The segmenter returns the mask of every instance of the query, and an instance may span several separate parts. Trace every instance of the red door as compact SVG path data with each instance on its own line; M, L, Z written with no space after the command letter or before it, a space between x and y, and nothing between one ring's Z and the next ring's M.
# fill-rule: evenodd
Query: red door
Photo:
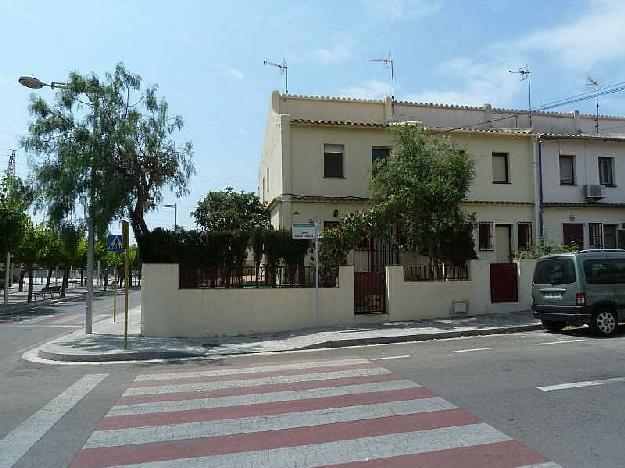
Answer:
M490 265L491 303L511 302L518 302L518 286L517 265L513 263L499 263Z

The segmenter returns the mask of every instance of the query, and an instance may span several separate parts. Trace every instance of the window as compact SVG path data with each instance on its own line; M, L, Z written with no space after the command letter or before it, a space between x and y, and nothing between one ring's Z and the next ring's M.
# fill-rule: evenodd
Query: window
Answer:
M605 249L617 249L617 225L613 224L605 224L603 227L604 242L603 244Z
M602 224L600 223L589 223L589 244L590 248L599 249L603 249L603 245Z
M610 157L599 157L598 159L600 184L606 186L615 186L613 173L614 171L614 158Z
M596 284L608 284L612 282L609 260L588 260L583 263L587 283Z
M569 155L559 155L560 175L560 185L575 185L575 156Z
M530 250L532 243L532 223L528 222L523 222L517 224L517 236L518 250Z
M493 183L497 183L506 184L510 182L509 180L508 153L492 153L492 161L493 179Z
M552 285L561 284L570 284L576 282L576 277L575 266L573 260L569 258L554 258L546 260L539 261L536 266L533 281L536 284L548 284Z
M372 147L372 175L375 176L377 172L377 170L385 165L390 153L390 149L387 147Z
M343 145L338 145L326 144L324 147L324 177L329 178L343 178Z
M493 222L480 222L478 226L478 238L479 250L484 251L493 250Z
M610 260L611 265L612 269L613 283L625 283L625 260L622 260Z
M563 243L568 246L576 246L580 249L584 248L584 243L583 224L567 223L563 223Z
M338 227L339 225L339 221L324 221L323 224L323 228L324 230L329 229L334 229Z

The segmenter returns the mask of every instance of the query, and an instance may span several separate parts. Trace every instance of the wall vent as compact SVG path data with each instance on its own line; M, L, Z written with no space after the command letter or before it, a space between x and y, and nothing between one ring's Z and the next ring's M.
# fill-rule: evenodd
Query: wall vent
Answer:
M451 306L450 315L453 316L467 316L468 314L469 306L469 302L467 301L452 301Z

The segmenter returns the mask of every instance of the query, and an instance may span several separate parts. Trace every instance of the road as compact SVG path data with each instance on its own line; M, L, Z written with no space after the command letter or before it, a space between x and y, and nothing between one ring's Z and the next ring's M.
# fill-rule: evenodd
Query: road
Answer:
M512 466L552 461L566 467L608 467L624 465L625 446L622 442L625 411L619 401L625 387L625 333L611 339L594 338L581 328L557 335L540 332L332 350L231 358L218 361L183 361L94 365L54 365L29 363L18 359L23 350L73 329L59 328L84 312L84 304L74 303L55 307L54 318L42 319L38 317L0 323L0 466L94 466L162 462L175 467L173 460L187 457L187 466L293 466L348 463L368 458L387 457L378 465L414 466L466 466ZM109 314L110 298L99 298L95 310Z

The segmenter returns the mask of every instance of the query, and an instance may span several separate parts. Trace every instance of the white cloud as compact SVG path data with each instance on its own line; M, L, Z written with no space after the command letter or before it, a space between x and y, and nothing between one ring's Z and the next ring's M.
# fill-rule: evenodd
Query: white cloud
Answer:
M389 21L398 21L404 19L413 19L428 16L438 11L441 7L441 2L438 0L364 0L363 3L365 10L370 16L377 19L381 19Z
M341 96L357 98L372 99L380 99L389 94L390 88L388 83L375 80L370 80L361 85L357 85L346 88L340 91Z
M625 3L620 0L615 1L600 0L591 2L589 10L582 13L578 18L570 23L534 32L512 44L526 51L544 52L550 55L566 68L587 71L600 62L625 58Z
M332 38L333 43L331 47L318 49L313 52L314 56L319 63L324 64L341 63L351 58L353 51L353 41L349 36L343 35L334 35Z
M243 80L245 77L244 73L238 69L234 67L228 66L224 66L224 69L227 74L232 77L239 80Z
M509 73L512 64L521 63L519 59L515 57L489 62L477 62L469 58L464 57L441 63L440 72L443 76L455 78L461 84L455 89L446 89L432 88L416 93L407 94L406 99L410 101L471 105L478 106L488 102L496 106L505 106L510 104L514 98L525 85Z

